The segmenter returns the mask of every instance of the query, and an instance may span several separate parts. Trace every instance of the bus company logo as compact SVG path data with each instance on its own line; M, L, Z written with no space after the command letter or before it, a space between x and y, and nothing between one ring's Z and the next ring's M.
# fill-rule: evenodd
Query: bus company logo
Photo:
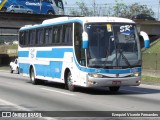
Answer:
M31 49L30 52L30 57L33 58L34 58L35 54L34 56L35 50L36 49Z
M11 112L2 112L2 117L12 117L12 116Z
M119 74L114 75L117 77L119 77Z

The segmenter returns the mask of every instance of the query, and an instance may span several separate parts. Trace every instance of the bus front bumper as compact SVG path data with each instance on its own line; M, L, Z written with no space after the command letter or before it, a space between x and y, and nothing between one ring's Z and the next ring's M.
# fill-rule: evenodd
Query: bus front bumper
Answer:
M88 77L87 87L102 87L117 86L136 86L140 85L141 80L141 76L137 76L139 77L128 77L124 78L126 77L120 78L98 78Z

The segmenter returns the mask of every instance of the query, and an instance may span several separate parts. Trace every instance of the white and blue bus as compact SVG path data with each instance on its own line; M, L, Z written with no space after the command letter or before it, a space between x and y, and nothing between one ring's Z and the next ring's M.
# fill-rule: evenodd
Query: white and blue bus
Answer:
M109 87L110 91L118 91L121 86L136 86L140 84L142 67L142 60L140 44L138 31L137 31L135 22L131 20L122 18L108 17L61 17L43 21L43 23L39 25L27 25L21 28L19 32L19 44L18 53L19 65L20 73L23 73L23 75L28 76L33 84L38 84L39 80L44 80L62 83L64 83L69 90L73 91L75 88L75 86L90 87ZM145 40L145 48L149 47L149 40L148 35L144 32L140 32Z
M8 7L10 7L12 5L21 5L25 7L26 8L33 10L33 13L38 14L49 14L64 15L64 8L62 0L0 0L0 4L3 3L1 7L1 11L6 11Z

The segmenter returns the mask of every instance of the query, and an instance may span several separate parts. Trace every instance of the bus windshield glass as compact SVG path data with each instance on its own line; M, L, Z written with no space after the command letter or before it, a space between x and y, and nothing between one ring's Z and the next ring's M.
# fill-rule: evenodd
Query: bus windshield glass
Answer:
M88 34L89 44L88 53L87 51L88 57L88 65L89 67L102 68L123 68L141 66L141 55L139 39L136 28L135 24L125 23L93 23L91 24L87 24L85 25L85 29Z

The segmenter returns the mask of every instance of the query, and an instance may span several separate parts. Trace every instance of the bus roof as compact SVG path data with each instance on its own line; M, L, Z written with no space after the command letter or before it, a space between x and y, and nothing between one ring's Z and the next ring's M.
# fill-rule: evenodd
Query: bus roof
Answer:
M80 20L84 22L84 23L91 22L123 22L121 23L125 22L124 23L130 22L128 23L135 23L131 20L126 18L112 17L58 17L60 18L56 18L45 20L44 20L42 24L52 23L64 21L73 20Z
M117 23L135 23L135 22L131 20L126 18L112 17L60 17L58 18L48 19L43 21L42 24L38 25L41 26L45 26L53 24L59 24L67 22L78 21L84 24L85 23L91 23L89 22L94 23L102 22ZM34 24L32 27L29 25L29 26L27 25L23 27L22 26L21 30L25 29L34 28L35 26ZM37 24L36 26L37 27Z

